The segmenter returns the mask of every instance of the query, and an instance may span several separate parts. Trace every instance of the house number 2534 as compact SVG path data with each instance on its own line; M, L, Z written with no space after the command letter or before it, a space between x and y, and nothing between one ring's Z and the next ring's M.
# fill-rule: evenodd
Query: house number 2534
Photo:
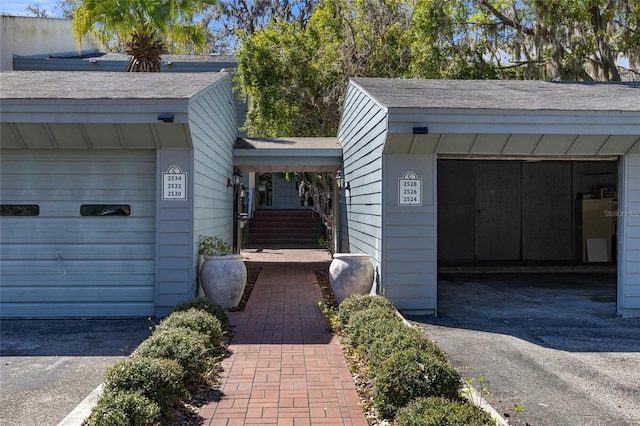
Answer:
M187 186L186 188L187 177L178 166L175 165L168 168L166 172L163 172L163 187L162 200L187 200Z

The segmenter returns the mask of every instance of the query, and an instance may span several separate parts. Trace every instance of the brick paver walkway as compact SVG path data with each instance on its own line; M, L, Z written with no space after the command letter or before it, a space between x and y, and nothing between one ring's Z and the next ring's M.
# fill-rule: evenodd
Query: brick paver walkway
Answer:
M326 266L330 259L327 253L319 250L270 250L260 253L242 253L249 262L261 262L262 269L244 312L230 313L231 324L235 329L235 336L229 349L233 354L223 361L221 400L203 406L200 414L205 420L203 425L244 425L248 424L271 425L367 425L353 381L339 344L329 331L318 304L322 297L314 272L319 260Z

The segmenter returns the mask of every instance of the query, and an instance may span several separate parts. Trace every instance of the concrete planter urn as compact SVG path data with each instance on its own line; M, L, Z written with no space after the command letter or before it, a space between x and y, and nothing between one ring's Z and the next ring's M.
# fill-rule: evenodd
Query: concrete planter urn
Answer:
M218 237L201 236L199 254L203 256L203 262L200 267L200 284L206 297L226 309L236 307L241 299L246 285L247 277L246 267L240 254L232 254L230 245Z
M235 307L239 304L245 288L247 280L247 271L241 254L230 254L221 256L204 256L204 261L200 269L200 279L202 287L206 297L226 309Z
M373 286L374 274L374 267L369 255L363 254L335 253L329 268L329 278L332 289L338 303L340 303L349 296L355 294L360 294L364 295L369 294Z

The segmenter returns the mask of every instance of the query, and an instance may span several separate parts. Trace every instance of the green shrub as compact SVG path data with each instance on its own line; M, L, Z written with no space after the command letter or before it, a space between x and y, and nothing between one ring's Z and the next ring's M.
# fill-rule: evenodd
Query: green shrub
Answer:
M154 426L161 425L161 412L160 408L157 404L146 397L139 391L106 391L102 395L93 409L90 415L83 424L85 426Z
M223 330L229 329L229 319L227 313L223 307L216 303L209 300L205 297L197 297L197 298L182 302L175 306L173 310L174 312L187 310L194 308L205 311L216 317L219 321Z
M402 320L392 311L382 307L374 307L355 312L351 315L348 323L344 328L349 337L349 343L356 349L360 349L366 352L366 348L371 346L376 340L390 333L394 333L406 327Z
M354 313L374 307L378 307L393 311L395 310L391 303L384 297L376 295L353 295L346 298L339 306L337 317L338 327L343 328L348 324L350 318Z
M371 367L375 369L385 360L395 353L405 350L413 348L430 355L445 363L446 361L446 355L436 344L425 337L421 330L403 324L403 327L383 335L364 346L363 350L370 355L369 360Z
M171 408L188 394L184 386L184 370L176 361L162 358L132 357L117 363L105 371L105 392L130 391L139 391L146 397L158 404L164 414L170 416Z
M184 384L187 385L197 382L210 365L208 336L187 328L168 328L164 330L158 330L151 336L140 344L134 351L132 355L138 357L167 358L177 361L184 370Z
M374 374L373 403L377 410L385 417L392 418L398 409L404 407L411 401L419 397L438 396L453 398L457 396L460 383L460 373L449 365L428 354L412 348L394 354L384 361L375 369Z
M220 321L213 315L205 311L193 308L187 310L174 312L157 326L157 330L161 331L166 329L179 327L188 328L201 333L207 335L211 344L211 347L216 349L221 347L222 341L222 331Z
M483 410L473 405L466 403L454 401L445 398L437 397L430 397L426 398L419 398L409 403L406 407L399 410L394 421L396 426L477 426L494 425L495 423L489 414Z

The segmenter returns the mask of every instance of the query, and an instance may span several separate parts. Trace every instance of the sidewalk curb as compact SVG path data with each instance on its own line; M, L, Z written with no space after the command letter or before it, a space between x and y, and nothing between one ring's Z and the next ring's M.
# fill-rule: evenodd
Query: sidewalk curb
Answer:
M495 420L497 425L502 426L509 426L509 424L498 412L494 407L487 402L483 395L470 385L465 384L466 389L468 390L468 394L462 396L473 405L477 406L487 412Z
M509 424L497 410L488 402L486 400L481 393L471 386L465 383L464 386L468 390L468 394L462 396L470 403L482 409L488 413L495 421L498 426L509 426ZM396 309L396 316L400 317L405 324L410 327L417 327L408 320Z
M90 414L98 399L102 393L103 388L103 384L100 384L97 388L92 391L80 404L59 423L58 426L81 426L83 422Z

